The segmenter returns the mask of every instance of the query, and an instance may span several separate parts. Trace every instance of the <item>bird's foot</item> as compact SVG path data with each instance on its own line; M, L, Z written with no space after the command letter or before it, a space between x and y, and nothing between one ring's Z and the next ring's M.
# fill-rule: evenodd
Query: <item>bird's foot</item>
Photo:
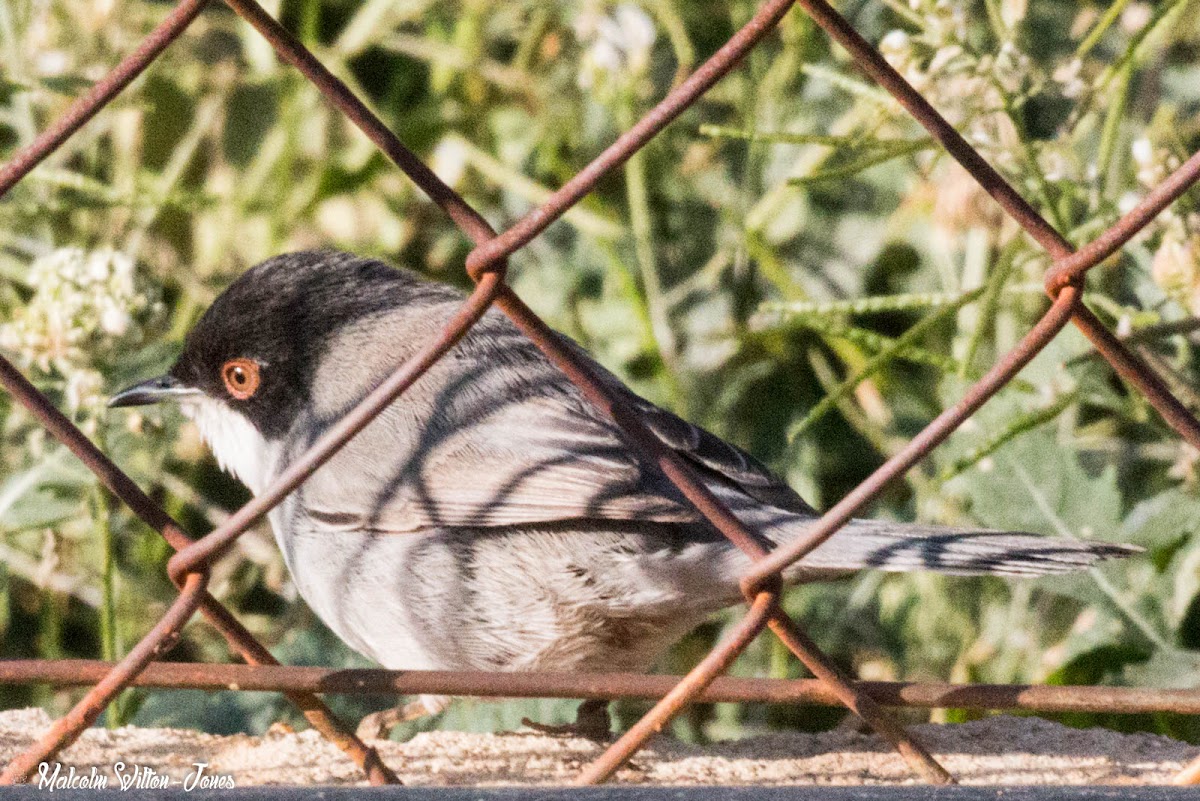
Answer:
M370 714L362 718L356 730L358 738L365 741L387 739L394 728L402 723L416 720L436 714L445 708L445 704L436 704L432 705L423 698L418 700L405 703L393 708Z
M574 723L557 725L541 724L524 717L521 724L539 733L555 736L581 737L598 742L607 742L611 737L611 721L608 711L609 700L591 699L579 704Z

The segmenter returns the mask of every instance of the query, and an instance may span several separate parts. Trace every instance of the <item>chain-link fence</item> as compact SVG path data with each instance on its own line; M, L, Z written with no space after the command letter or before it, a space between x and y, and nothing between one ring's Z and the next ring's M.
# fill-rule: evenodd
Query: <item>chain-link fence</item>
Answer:
M601 698L632 696L661 700L580 775L580 783L603 782L687 704L704 700L841 703L894 745L917 773L932 783L952 783L952 776L882 708L895 705L1127 712L1155 711L1200 712L1200 692L1125 688L964 685L855 682L841 673L779 605L780 572L824 542L888 484L915 465L1007 383L1071 321L1123 377L1139 390L1185 440L1200 449L1200 425L1159 378L1080 302L1086 272L1114 253L1200 178L1200 153L1181 165L1113 226L1076 252L826 0L769 0L724 46L548 200L500 234L412 154L356 96L254 0L224 1L264 36L282 58L301 72L435 202L475 244L464 265L477 286L434 341L397 369L264 490L212 532L195 541L12 366L0 357L0 382L144 521L177 551L167 566L180 594L150 632L118 664L40 660L0 662L0 681L95 685L73 709L0 774L3 783L20 782L92 724L120 691L133 685L281 691L301 709L312 725L346 752L376 784L399 781L375 752L337 722L317 693L428 693L454 695ZM892 94L1054 260L1044 282L1052 303L1032 329L961 398L811 526L803 538L771 552L710 492L681 458L648 429L637 413L607 389L505 283L506 260L590 192L600 179L631 156L730 71L796 4L853 56L858 66ZM709 521L755 562L740 581L750 610L686 677L439 672L353 671L282 667L207 589L210 567L247 528L300 484L447 353L494 303L596 404L615 419L648 462L656 465ZM202 13L208 0L182 0L132 54L70 106L61 118L0 169L0 198L117 95ZM767 627L812 672L816 680L760 680L721 678L722 672ZM156 662L197 610L218 629L248 665L181 665ZM1200 779L1200 766L1192 766L1179 781Z

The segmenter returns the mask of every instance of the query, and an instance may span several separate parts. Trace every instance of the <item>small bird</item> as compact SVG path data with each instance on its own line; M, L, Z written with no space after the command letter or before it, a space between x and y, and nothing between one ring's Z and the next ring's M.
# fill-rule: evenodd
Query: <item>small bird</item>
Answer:
M645 672L672 644L712 613L743 600L737 581L750 562L702 517L654 466L645 462L618 426L592 404L500 311L490 310L452 351L267 515L298 592L326 625L351 647L388 668L501 671ZM249 269L220 295L187 335L181 354L167 374L129 387L111 398L113 408L174 400L197 427L221 466L258 494L325 431L440 330L464 298L460 292L379 261L337 252L311 251L278 256ZM929 570L956 575L1032 576L1070 572L1139 550L1132 546L874 520L854 520L784 573L787 583L828 579L866 568L893 571ZM818 515L791 488L746 452L637 396L566 336L562 338L611 390L641 413L652 432L695 469L710 490L770 546L801 537ZM402 714L437 713L449 702L442 696L423 696ZM584 704L580 724L609 729L604 705Z

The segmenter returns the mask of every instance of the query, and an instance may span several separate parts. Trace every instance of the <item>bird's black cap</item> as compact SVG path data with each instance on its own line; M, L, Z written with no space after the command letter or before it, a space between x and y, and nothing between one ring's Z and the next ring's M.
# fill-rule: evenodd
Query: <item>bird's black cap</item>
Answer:
M456 291L379 261L334 251L304 251L281 255L260 263L235 280L213 303L187 335L181 355L166 375L129 387L112 398L110 406L137 405L175 398L199 391L211 397L223 399L239 410L269 439L283 436L309 399L312 382L327 342L341 327L366 317L414 304L443 303L461 297ZM261 369L261 384L253 396L243 399L232 398L222 379L222 368L230 359L252 359Z

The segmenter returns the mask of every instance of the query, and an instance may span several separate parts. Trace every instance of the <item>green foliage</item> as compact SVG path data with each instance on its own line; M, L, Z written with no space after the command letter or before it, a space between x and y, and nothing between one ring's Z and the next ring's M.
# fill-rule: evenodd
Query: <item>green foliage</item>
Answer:
M819 507L834 503L965 391L1046 311L1040 280L1049 260L883 91L870 84L798 9L740 67L511 262L514 287L537 309L645 395L755 452ZM384 257L461 286L468 243L352 126L218 3L140 79L0 204L0 348L193 532L204 533L247 498L170 412L107 413L104 394L166 366L195 317L232 277L259 260L289 249L326 245ZM793 591L787 602L838 660L865 677L1195 685L1200 627L1197 456L1069 329L964 427L878 501L871 514L1141 543L1147 555L1082 575L1030 583L879 573ZM749 1L676 3L285 0L271 8L425 160L489 219L504 227L562 185L753 14ZM1012 0L850 2L840 10L1075 245L1092 239L1200 145L1195 55L1200 33L1194 0L1100 4ZM174 595L163 569L170 550L115 501L23 411L0 399L0 629L4 656L118 655L144 634ZM0 158L26 144L161 18L167 6L135 0L0 5ZM1200 305L1200 215L1190 194L1090 277L1085 302L1154 363L1185 402L1197 406L1195 328ZM298 603L268 532L256 528L217 569L212 588L288 663L361 664ZM277 696L152 693L125 700L109 720L258 730L289 709ZM722 705L690 712L678 730L695 739L833 722L832 716ZM462 704L441 723L469 728L510 727L522 716L565 720L570 704ZM734 668L742 675L797 675L777 645L764 638ZM227 649L206 625L192 624L170 658L224 660ZM1173 717L1071 717L1070 722L1142 727L1200 740L1200 732ZM40 703L60 713L77 693L5 687L0 704ZM718 621L685 639L666 667L683 671L721 634ZM336 700L349 715L380 707L387 699ZM131 284L114 283L127 262L137 266ZM93 282L88 258L110 266Z

